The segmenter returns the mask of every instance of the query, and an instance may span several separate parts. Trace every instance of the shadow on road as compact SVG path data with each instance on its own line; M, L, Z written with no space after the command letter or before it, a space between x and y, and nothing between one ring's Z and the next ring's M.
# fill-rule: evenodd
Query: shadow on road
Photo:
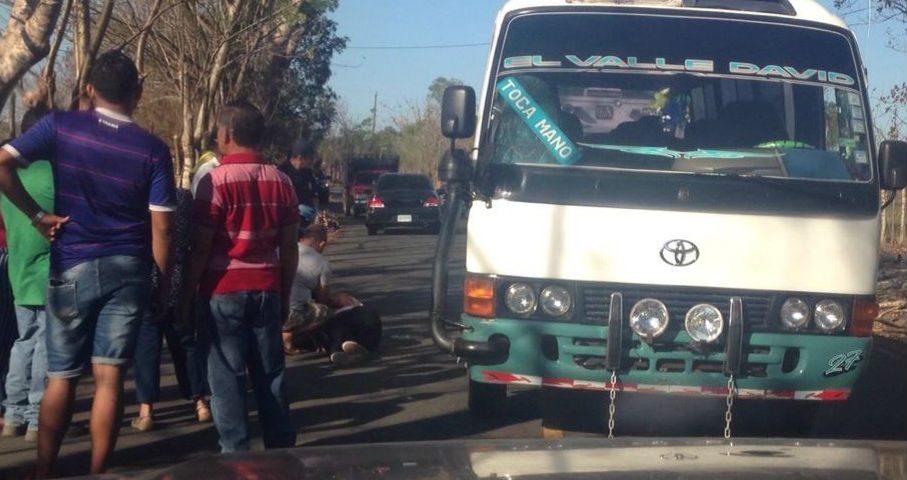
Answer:
M459 410L429 417L370 429L360 432L336 435L305 443L304 445L322 445L379 442L434 440L465 438L518 423L538 419L537 391L523 391L511 396L508 400L508 411L506 415L487 420L477 420L466 410Z

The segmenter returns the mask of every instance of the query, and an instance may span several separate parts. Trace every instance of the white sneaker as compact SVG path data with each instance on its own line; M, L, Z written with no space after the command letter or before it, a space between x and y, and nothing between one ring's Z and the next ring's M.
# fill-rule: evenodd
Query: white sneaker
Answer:
M335 352L330 355L330 359L333 364L338 365L347 365L355 361L354 357L344 352Z
M370 351L360 344L354 341L344 341L341 346L343 352L350 355L359 356L366 356L370 354Z

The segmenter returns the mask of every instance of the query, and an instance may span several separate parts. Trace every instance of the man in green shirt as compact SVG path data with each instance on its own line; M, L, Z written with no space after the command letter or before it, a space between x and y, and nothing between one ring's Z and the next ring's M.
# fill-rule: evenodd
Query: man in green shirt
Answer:
M31 225L31 220L8 200L4 198L0 203L0 210L6 226L8 253L8 271L14 299L19 337L13 345L10 355L9 370L6 380L5 419L2 435L6 437L26 434L25 441L37 442L38 414L46 383L45 299L49 270L50 243ZM47 161L36 161L20 171L19 175L25 188L44 211L54 211L54 191L52 165ZM23 119L23 131L40 118L40 113L30 109Z

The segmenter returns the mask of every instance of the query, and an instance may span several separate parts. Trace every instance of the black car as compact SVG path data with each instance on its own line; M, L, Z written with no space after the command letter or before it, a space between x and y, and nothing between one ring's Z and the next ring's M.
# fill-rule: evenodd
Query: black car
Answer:
M440 228L440 198L433 188L428 176L421 174L408 174L393 173L382 175L377 181L373 194L369 200L366 219L366 225L369 235L374 235L380 230L397 227L420 228L436 234Z

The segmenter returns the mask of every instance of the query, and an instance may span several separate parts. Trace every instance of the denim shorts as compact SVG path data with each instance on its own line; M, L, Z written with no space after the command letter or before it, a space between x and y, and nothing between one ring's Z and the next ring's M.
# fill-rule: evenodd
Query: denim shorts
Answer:
M150 261L133 256L117 255L93 259L76 265L58 275L51 275L47 293L47 319L46 332L49 378L71 378L80 376L89 364L126 365L133 359L141 319L149 313L151 290Z

